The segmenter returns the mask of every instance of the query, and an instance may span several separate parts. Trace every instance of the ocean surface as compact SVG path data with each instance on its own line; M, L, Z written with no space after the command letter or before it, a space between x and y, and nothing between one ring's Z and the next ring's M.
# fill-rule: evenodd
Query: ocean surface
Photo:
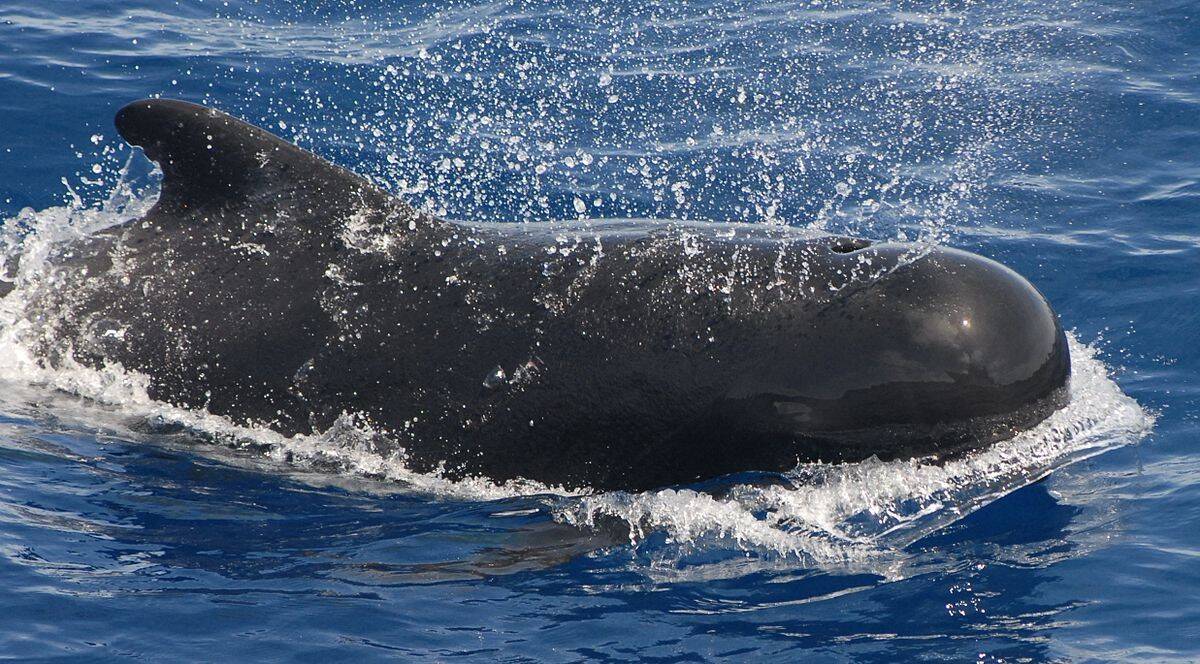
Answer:
M706 661L1195 661L1200 659L1200 9L1192 2L1082 0L718 2L410 2L399 0L3 0L0 6L0 272L16 289L0 303L0 656L25 661ZM459 219L514 222L582 218L676 218L782 224L963 247L1008 263L1043 290L1073 335L1073 401L1036 430L945 465L905 462L802 466L770 483L729 477L719 492L685 486L641 493L558 493L530 483L456 482L407 470L400 459L373 454L353 429L291 439L149 401L137 377L114 370L46 370L20 342L20 296L44 274L47 247L139 215L156 200L158 173L116 135L110 119L124 103L150 95L204 102L245 118L368 177L431 213Z

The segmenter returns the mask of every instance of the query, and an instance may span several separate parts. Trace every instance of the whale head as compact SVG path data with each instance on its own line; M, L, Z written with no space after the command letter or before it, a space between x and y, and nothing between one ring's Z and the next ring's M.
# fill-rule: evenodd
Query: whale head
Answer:
M842 252L832 260L846 263L867 258L880 270L860 284L851 284L817 314L795 318L796 325L769 319L757 321L763 352L741 368L720 408L732 425L764 440L794 439L800 458L829 461L854 460L873 455L883 458L950 454L1006 438L1037 423L1067 402L1071 361L1065 334L1051 305L1029 281L994 260L956 249L883 243Z

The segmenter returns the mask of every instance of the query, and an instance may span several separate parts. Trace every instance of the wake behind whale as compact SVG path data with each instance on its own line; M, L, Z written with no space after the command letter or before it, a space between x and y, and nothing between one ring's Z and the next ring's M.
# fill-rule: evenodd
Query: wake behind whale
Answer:
M161 199L144 217L77 242L61 255L58 277L27 296L35 353L47 364L119 365L148 376L151 398L296 435L325 429L349 413L380 431L378 446L402 447L413 468L504 480L524 478L565 486L640 489L704 480L739 471L786 471L799 463L950 454L999 441L1040 422L1066 402L1070 362L1064 333L1048 303L1028 282L994 262L956 250L889 245L785 229L713 224L472 225L443 221L416 211L355 176L256 128L216 111L182 102L149 100L130 104L117 115L118 130L163 167Z

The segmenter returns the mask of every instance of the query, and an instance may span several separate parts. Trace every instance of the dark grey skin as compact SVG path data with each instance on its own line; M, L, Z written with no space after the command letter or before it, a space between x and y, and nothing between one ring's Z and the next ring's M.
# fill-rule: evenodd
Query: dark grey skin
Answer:
M404 448L411 468L503 480L520 477L560 486L634 490L699 481L743 471L787 471L799 462L940 456L992 443L1038 423L1066 402L1070 364L1065 336L1052 309L1034 287L1010 270L983 257L951 249L882 244L779 227L667 222L577 222L558 224L469 224L440 220L416 211L345 170L223 113L179 101L145 100L122 108L115 121L121 134L162 166L162 198L150 213L72 248L55 285L33 294L31 314L43 323L38 348L49 364L71 357L93 366L115 363L148 375L153 398L294 434L327 429L345 412L372 426L384 451Z

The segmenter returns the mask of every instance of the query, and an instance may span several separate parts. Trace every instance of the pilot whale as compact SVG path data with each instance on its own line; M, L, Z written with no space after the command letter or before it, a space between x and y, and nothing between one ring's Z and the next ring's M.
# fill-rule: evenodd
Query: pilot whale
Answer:
M54 276L25 294L32 348L45 365L117 366L143 375L151 398L293 435L326 430L346 416L371 428L380 453L401 454L410 468L454 477L524 478L562 487L635 490L690 483L746 471L784 472L804 462L948 456L996 442L1041 422L1068 400L1070 360L1064 331L1047 300L1024 278L988 258L950 248L884 243L778 226L667 221L595 221L552 223L469 223L440 219L412 208L371 183L261 129L216 110L180 101L152 99L130 103L115 116L120 134L162 168L161 198L145 216L93 235L58 253Z

